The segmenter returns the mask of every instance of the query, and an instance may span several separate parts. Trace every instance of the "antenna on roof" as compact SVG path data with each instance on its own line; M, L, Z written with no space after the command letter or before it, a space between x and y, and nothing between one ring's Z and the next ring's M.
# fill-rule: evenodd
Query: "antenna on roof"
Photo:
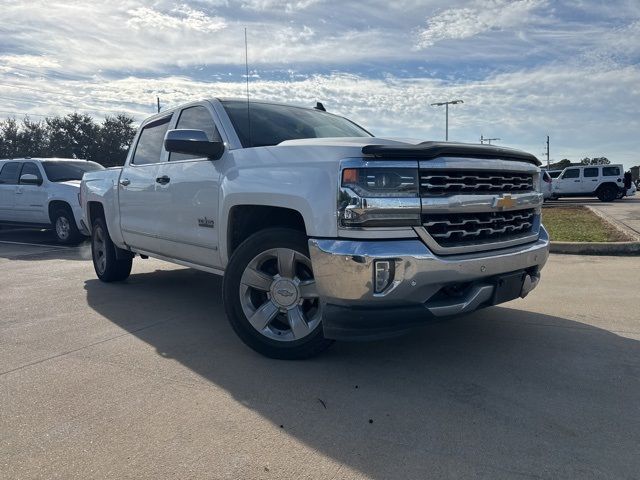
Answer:
M247 108L247 119L248 125L249 143L250 148L253 146L252 137L251 127L250 108L249 81L248 53L247 29L245 26L244 30L245 50L245 59L246 81L246 86Z
M321 102L316 102L316 107L315 105L314 109L327 112L324 106Z

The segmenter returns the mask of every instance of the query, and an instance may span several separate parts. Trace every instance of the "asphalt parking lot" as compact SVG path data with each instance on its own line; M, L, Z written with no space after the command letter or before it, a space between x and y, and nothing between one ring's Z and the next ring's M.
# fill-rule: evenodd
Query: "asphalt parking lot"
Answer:
M543 273L542 285L527 298L420 329L410 336L371 343L340 343L318 358L300 362L271 361L251 351L236 338L226 320L220 298L221 281L217 277L154 260L136 259L132 276L122 284L101 284L93 273L88 247L58 248L47 240L46 232L0 232L0 478L117 478L308 479L543 478L639 478L640 464L640 370L639 257L590 257L553 255Z

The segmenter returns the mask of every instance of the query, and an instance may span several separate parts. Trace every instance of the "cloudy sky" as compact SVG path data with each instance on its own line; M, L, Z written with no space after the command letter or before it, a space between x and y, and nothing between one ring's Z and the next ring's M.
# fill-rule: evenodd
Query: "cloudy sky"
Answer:
M444 139L444 110L428 106L437 101L460 98L466 103L450 108L450 139L478 143L480 135L502 138L499 144L523 148L543 158L546 136L551 135L551 160L604 156L628 166L640 164L640 0L424 0L366 0L355 2L327 0L266 0L112 1L0 0L0 118L10 116L63 114L76 111L98 117L125 111L139 120L154 112L157 95L165 107L204 96L239 96L244 94L244 27L248 29L251 90L252 97L312 106L319 99L331 110L354 119L379 136L411 137L429 140Z

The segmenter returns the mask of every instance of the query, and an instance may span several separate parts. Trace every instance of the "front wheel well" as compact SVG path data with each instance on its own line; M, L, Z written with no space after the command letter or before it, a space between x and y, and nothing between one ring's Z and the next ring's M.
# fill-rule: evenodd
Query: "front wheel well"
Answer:
M289 228L300 231L306 234L306 230L303 217L298 211L289 208L258 205L240 205L232 208L229 213L227 232L227 248L229 257L242 242L255 233L267 228L280 227Z
M102 204L98 202L92 201L87 203L88 212L88 216L87 220L89 223L88 227L91 228L91 227L96 218L105 218L104 209Z

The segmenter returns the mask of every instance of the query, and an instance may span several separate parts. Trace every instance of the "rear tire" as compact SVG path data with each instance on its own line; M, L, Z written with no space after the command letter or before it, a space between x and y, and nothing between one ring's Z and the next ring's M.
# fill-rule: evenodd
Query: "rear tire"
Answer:
M77 227L72 211L69 207L62 207L55 210L53 217L54 234L55 234L57 242L66 245L71 245L79 243L82 239L82 235Z
M223 284L223 294L225 310L233 329L244 343L254 350L268 357L279 359L303 359L319 354L334 342L323 337L321 301L316 292L306 235L299 231L283 228L273 228L260 231L250 237L235 250L226 269Z
M91 240L93 264L96 274L101 281L106 282L120 281L126 279L131 272L133 257L118 259L116 255L116 247L113 243L108 233L105 222L103 218L97 218L93 223Z
M618 193L616 187L609 185L605 185L598 190L597 195L598 199L603 202L613 202L616 198Z

